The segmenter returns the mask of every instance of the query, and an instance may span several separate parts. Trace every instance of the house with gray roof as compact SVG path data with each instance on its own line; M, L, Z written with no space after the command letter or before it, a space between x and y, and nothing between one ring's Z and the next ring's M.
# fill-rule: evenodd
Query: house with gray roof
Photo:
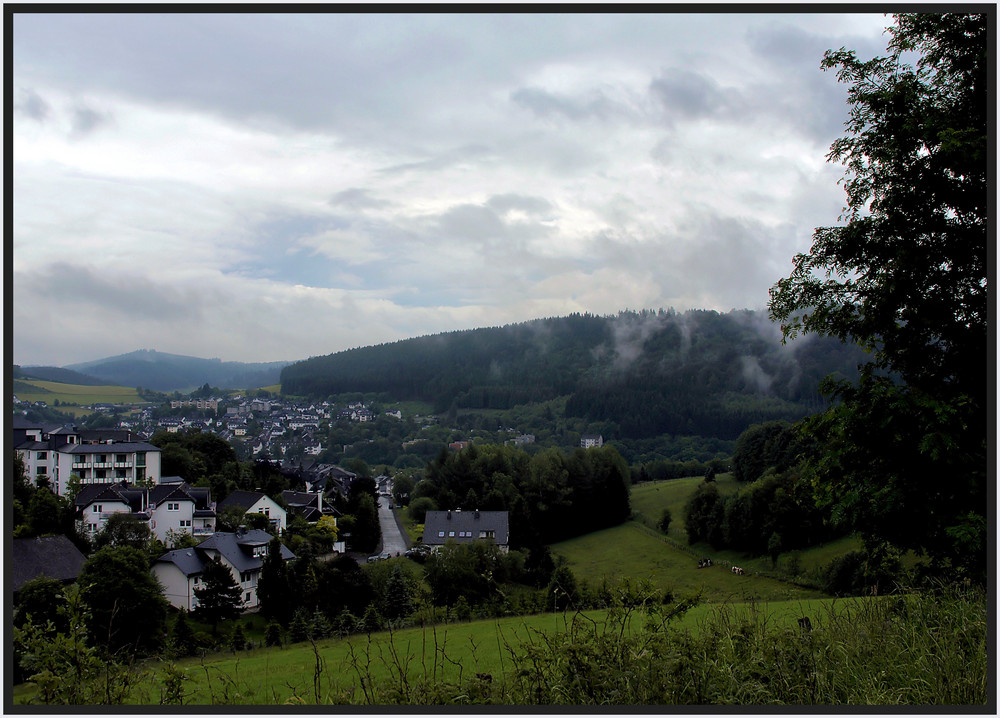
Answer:
M80 530L92 536L103 529L108 519L115 513L130 513L138 519L147 523L152 534L165 543L171 543L169 534L189 533L196 537L210 535L215 532L216 512L210 489L206 487L193 487L182 481L176 482L171 481L148 488L131 486L125 482L82 486L74 502L76 517Z
M206 563L217 558L229 568L241 589L244 609L259 606L257 588L261 569L268 552L272 536L265 531L257 529L248 531L240 530L236 532L216 532L196 547L169 551L154 562L151 570L163 587L165 597L173 606L191 611L197 607L198 601L194 591L203 585L202 576ZM295 555L283 544L280 548L282 558L287 562L295 560Z
M144 441L130 430L114 429L80 429L73 425L51 425L20 420L13 423L13 447L22 456L28 476L37 484L44 478L55 493L62 496L67 494L71 476L76 474L82 484L109 484L127 481L132 484L155 483L160 475L161 449Z
M494 542L505 552L509 549L508 511L489 511L469 510L463 511L459 509L446 511L427 511L423 534L423 543L433 548L438 548L450 541L460 544L483 540Z
M236 490L227 495L225 499L218 503L217 510L220 512L233 507L240 509L247 514L259 513L266 516L271 526L279 532L284 530L287 526L287 511L273 499L262 492L241 490Z
M75 581L87 559L80 550L64 535L42 537L13 539L11 555L12 575L12 586L15 596L25 583L41 575L64 583L71 583Z

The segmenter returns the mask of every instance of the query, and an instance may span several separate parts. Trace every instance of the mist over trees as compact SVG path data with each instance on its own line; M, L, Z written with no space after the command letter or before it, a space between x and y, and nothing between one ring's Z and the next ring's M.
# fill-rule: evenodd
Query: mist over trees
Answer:
M750 424L779 419L793 421L827 406L816 386L828 374L854 379L865 354L856 346L817 338L782 347L779 328L755 311L735 311L724 314L708 311L646 310L604 317L577 314L500 327L441 334L316 357L284 368L281 378L283 394L321 397L350 393L382 393L398 400L419 400L431 403L436 411L488 409L499 410L566 397L565 416L616 425L616 436L637 439L664 434L701 435L733 440Z

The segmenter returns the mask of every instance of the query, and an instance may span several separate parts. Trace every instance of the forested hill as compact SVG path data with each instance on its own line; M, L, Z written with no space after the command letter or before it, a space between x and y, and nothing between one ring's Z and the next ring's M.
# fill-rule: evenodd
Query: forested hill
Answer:
M128 386L140 386L158 391L187 391L207 383L215 387L241 389L261 387L277 383L280 370L289 362L248 363L199 358L149 350L139 350L130 353L79 364L71 365L65 368L96 377L104 382Z
M853 378L865 356L859 348L811 335L782 346L778 329L762 313L745 310L726 313L696 310L680 313L662 310L624 313L606 317L577 314L500 327L439 334L316 357L285 367L280 377L284 394L320 397L354 392L385 395L397 400L422 400L432 403L440 413L451 408L508 409L516 405L568 396L565 415L612 424L617 435L638 438L667 433L735 438L751 423L780 418L794 420L825 406L817 390L820 379L831 373Z

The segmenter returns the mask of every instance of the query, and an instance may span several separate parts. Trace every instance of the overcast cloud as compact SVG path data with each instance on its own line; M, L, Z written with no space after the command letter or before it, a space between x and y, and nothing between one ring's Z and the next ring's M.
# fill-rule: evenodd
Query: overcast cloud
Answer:
M582 312L605 314L628 308L764 308L769 286L790 271L793 254L809 249L814 227L835 223L844 203L841 167L826 164L825 155L847 118L846 88L819 67L824 50L846 46L865 58L885 51L883 14L425 15L17 14L13 18L13 276L14 363L64 365L142 349L242 361L290 360L414 336Z

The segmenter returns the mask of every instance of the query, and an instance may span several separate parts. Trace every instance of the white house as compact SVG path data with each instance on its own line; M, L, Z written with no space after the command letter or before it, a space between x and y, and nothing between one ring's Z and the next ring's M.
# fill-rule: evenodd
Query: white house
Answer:
M284 530L287 525L286 511L278 503L262 492L237 490L228 495L223 501L219 502L217 508L219 512L234 506L242 509L248 514L260 513L266 516L271 526L280 531Z
M603 446L604 441L602 435L582 435L580 443L581 448L598 448Z
M94 535L103 529L108 519L115 513L130 513L140 520L147 522L151 533L160 540L169 543L170 533L189 533L196 537L208 536L215 532L215 505L211 498L210 489L203 487L192 487L182 481L160 484L152 488L134 487L125 483L106 485L90 485L82 487L75 500L76 518L79 528L88 535Z
M129 430L115 429L101 429L83 430L71 425L46 425L30 422L14 417L14 447L24 461L27 473L37 484L41 476L47 477L50 486L57 495L66 495L71 474L77 475L83 485L127 482L131 484L156 483L160 476L161 451L158 447L138 439Z
M202 574L206 563L217 557L230 570L241 589L244 609L259 606L257 588L261 569L268 552L272 536L263 530L216 532L196 547L171 551L160 557L152 566L152 572L163 587L164 596L173 606L191 611L197 608L198 601L194 591L203 585ZM281 545L281 556L287 563L296 557L288 548Z

